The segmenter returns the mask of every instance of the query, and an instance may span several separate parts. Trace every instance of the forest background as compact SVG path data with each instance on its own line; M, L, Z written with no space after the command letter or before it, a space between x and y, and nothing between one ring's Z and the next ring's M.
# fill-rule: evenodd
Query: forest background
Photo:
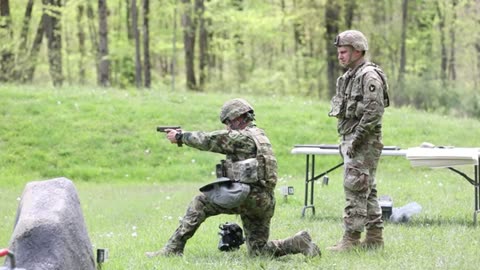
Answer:
M267 130L279 161L279 186L294 186L296 194L285 199L279 191L271 238L284 238L299 230L308 229L323 251L340 237L343 190L340 170L330 173L330 185L316 185L317 215L299 218L303 204L304 178L303 157L289 154L293 144L336 143L335 119L327 117L328 102L333 93L335 80L343 71L338 65L333 40L340 31L353 28L363 31L370 42L369 58L383 67L388 76L393 106L385 115L385 144L406 148L428 141L437 145L472 146L478 143L480 108L478 88L480 82L480 0L337 0L155 0L0 0L0 131L1 209L0 246L6 246L9 241L23 184L30 180L65 176L76 181L93 247L108 247L110 258L104 269L360 269L477 269L479 239L478 226L472 226L472 186L447 170L411 169L407 159L394 158L382 159L378 176L381 193L393 196L396 207L414 201L423 206L422 213L406 225L386 224L386 250L378 252L332 254L324 252L322 258L306 259L299 255L276 260L252 259L247 256L245 247L234 253L217 252L218 224L227 221L223 215L209 219L188 245L186 257L146 261L144 252L160 248L176 227L188 203L197 192L199 184L207 180L218 157L188 148L180 149L164 140L153 128L160 124L180 124L189 130L210 130L219 127L218 109L224 101L240 95L251 102L259 112L258 125ZM329 167L338 164L338 156L322 157L322 166ZM415 108L435 112L422 115Z
M384 69L389 79L391 100L395 106L410 106L419 109L444 113L480 117L480 96L477 90L480 83L480 2L476 0L348 0L164 0L160 1L140 0L14 0L0 0L0 23L1 57L0 83L51 84L55 86L94 85L119 88L159 89L230 92L306 96L328 101L335 91L335 79L344 71L339 67L333 42L338 33L347 29L359 29L368 37L370 46L369 58Z

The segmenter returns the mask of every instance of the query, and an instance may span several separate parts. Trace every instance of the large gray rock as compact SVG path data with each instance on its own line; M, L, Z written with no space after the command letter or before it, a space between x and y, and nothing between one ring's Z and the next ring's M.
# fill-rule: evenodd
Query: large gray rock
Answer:
M10 242L10 249L15 255L17 267L33 270L95 270L95 262L91 243L89 238L75 186L69 179L63 178L50 179L52 180L29 182L25 187L18 207L14 230ZM10 266L8 258L4 266Z

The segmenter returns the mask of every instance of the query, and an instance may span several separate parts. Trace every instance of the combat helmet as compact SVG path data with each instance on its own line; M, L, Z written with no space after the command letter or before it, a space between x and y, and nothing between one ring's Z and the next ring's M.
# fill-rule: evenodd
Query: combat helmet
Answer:
M355 49L361 51L368 51L368 43L366 38L362 32L355 30L348 30L339 34L336 38L334 44L336 47L343 46L351 46Z
M240 116L246 113L249 113L253 121L254 111L254 110L252 106L245 100L240 98L236 98L226 102L222 107L221 109L220 116L220 121L225 124L227 120L231 121Z

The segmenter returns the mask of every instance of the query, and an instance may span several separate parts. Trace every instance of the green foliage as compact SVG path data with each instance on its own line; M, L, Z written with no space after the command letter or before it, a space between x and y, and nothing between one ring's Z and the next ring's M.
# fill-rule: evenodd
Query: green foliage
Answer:
M248 0L240 1L241 9L235 6L233 1L213 0L205 2L205 23L209 34L206 91L240 91L282 95L288 94L328 99L333 90L327 88L329 78L326 73L327 46L332 46L331 38L326 37L325 10L331 2L339 7L339 30L345 30L347 6L354 4L351 27L363 31L369 40L371 60L384 68L391 86L408 106L431 111L451 112L474 116L480 114L476 106L461 108L456 104L471 104L470 95L479 83L478 69L479 53L475 46L480 38L478 31L472 31L478 24L478 3L469 0L447 1L408 1L407 33L406 38L406 82L398 82L399 75L402 16L402 1L345 0L337 1L316 0L312 1L270 1ZM182 16L185 11L185 4L177 0L150 1L150 50L152 69L152 83L155 87L172 86L173 79L169 77L173 71L176 86L185 85L185 54L183 50ZM61 11L62 46L66 83L75 84L79 82L79 73L81 69L86 71L86 85L97 85L96 75L98 32L97 6L95 1L74 1L64 1ZM108 2L109 54L112 75L111 84L117 88L134 87L134 67L135 45L128 20L130 1L112 0ZM5 38L1 48L14 50L16 70L24 70L26 62L31 63L29 53L17 52L27 0L15 0L10 5L13 38ZM45 85L51 83L46 45L42 45L36 66L34 83ZM42 6L35 2L29 27L26 47L30 50L42 13ZM78 21L78 6L88 4L93 9L94 18L88 19L85 11L82 21ZM80 56L78 32L81 28L85 34L86 57ZM200 73L199 68L198 28L197 33L194 64L197 81ZM442 59L456 70L457 77L453 80L451 68L444 74L441 68ZM139 29L142 35L143 14L141 1L136 2L139 13ZM443 93L451 90L453 94ZM192 17L198 20L198 14Z

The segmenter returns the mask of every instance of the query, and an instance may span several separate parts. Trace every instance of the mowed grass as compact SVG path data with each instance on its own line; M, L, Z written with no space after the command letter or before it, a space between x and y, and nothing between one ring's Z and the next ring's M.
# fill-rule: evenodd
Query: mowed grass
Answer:
M422 211L406 224L385 223L385 249L380 251L357 251L339 254L327 252L324 248L337 242L342 235L341 218L343 205L342 174L341 168L329 174L329 184L323 187L320 180L315 186L316 216L308 208L306 217L301 218L304 195L304 156L289 154L293 144L337 143L335 120L327 117L329 102L296 97L268 97L236 94L172 92L161 90L140 91L93 89L39 89L31 87L0 86L0 221L0 247L7 247L13 227L19 198L26 182L61 177L72 179L77 188L93 248L108 248L110 257L101 269L477 269L480 262L477 252L480 242L479 228L472 226L474 195L474 187L458 175L446 169L412 168L407 160L401 157L382 157L377 176L379 194L393 197L395 208L414 201L422 205ZM241 222L238 216L221 215L208 219L188 243L183 257L147 259L143 252L160 249L176 228L191 199L198 191L198 187L211 180L214 165L223 156L169 144L162 134L155 132L155 126L179 124L187 130L210 130L223 128L217 119L222 102L234 97L246 97L256 109L257 124L266 130L273 144L279 163L279 186L294 186L295 194L285 199L277 190L277 206L271 229L271 239L286 238L303 229L308 230L323 252L322 257L312 259L299 255L276 258L249 258L243 245L239 251L227 253L217 251L219 224L227 222ZM435 144L468 147L479 146L480 121L418 112L408 108L388 108L384 118L384 144L406 148L416 146L425 141ZM317 173L326 170L341 161L337 156L317 156ZM467 166L458 168L473 177L473 169Z

